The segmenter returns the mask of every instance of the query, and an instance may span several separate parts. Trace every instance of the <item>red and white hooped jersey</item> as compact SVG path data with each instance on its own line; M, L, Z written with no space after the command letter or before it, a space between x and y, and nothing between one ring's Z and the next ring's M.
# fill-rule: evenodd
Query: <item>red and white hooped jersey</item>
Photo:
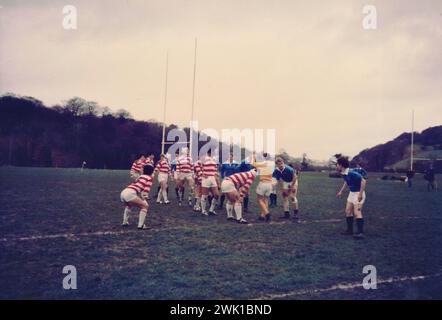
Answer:
M193 165L191 157L187 155L183 155L179 156L176 162L176 171L179 173L191 173L193 170Z
M148 175L141 175L136 181L127 187L128 188L129 188L136 191L138 193L149 193L153 182L153 177Z
M136 172L141 174L143 173L143 169L144 165L143 166L143 161L139 160L135 160L137 161L134 161L130 170L132 172Z
M217 171L217 164L216 160L213 157L207 156L202 160L202 175L204 178L213 177L216 175Z
M201 160L195 161L194 168L195 177L200 183L202 179L202 165Z
M168 161L166 160L160 160L157 164L155 168L155 172L158 172L168 174L170 173L170 166Z
M229 180L233 182L237 190L239 191L241 195L245 195L248 191L256 176L256 172L252 171L247 171L249 172L242 172L234 174L226 178L226 180Z

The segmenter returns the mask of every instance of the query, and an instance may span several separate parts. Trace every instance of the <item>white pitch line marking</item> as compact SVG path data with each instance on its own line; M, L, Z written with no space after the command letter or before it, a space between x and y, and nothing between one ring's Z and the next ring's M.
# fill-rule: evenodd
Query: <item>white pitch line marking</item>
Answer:
M139 232L147 232L151 231L156 232L176 230L185 230L191 228L194 230L200 230L211 227L211 225L207 226L184 226L164 228L153 228L143 231L138 230L104 231L75 233L69 233L46 235L40 235L12 238L0 238L0 242L25 241L40 240L64 238L76 241L79 237L98 236L106 236L121 235ZM271 225L281 225L290 224L297 225L297 223L290 221L279 221L275 222L273 221L269 223L262 222L258 223L250 223L245 226L249 227ZM338 223L343 221L343 219L321 219L319 220L301 220L300 224L323 223ZM424 219L421 217L410 216L408 217L378 217L373 219L385 220L383 219L399 219L403 220Z
M296 290L284 293L270 294L263 295L257 298L249 299L252 300L270 300L286 298L294 296L310 295L320 293L328 292L336 290L349 290L358 288L363 287L363 283L342 283L340 284L336 284L330 287L326 288L304 289ZM422 280L430 278L441 277L442 273L438 273L431 275L410 276L396 277L392 277L385 279L381 279L377 281L377 284L388 284L401 282Z

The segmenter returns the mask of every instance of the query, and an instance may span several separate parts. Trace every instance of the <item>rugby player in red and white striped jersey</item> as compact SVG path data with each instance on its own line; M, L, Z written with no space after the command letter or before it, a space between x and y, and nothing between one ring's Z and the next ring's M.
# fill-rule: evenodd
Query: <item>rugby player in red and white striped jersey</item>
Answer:
M218 186L216 178L217 172L217 161L212 157L211 150L209 150L206 156L201 160L202 166L202 181L201 183L202 189L201 206L203 215L216 215L215 211L215 207L219 197L219 193ZM209 193L213 194L209 210L209 214L206 210L206 207L208 200Z
M157 203L163 203L161 199L162 197L164 200L165 205L171 203L168 199L167 189L168 185L168 178L171 171L168 159L167 159L166 155L162 154L161 155L160 160L157 164L155 169L155 173L158 172L158 177L157 177L160 187L157 198Z
M179 206L181 206L183 201L184 193L184 188L186 181L188 185L190 190L188 198L188 202L189 206L192 206L192 199L194 194L193 163L192 159L189 154L189 149L184 147L181 154L178 158L176 162L176 170L178 174L179 194Z
M138 196L144 193L149 193L153 182L152 174L154 169L152 166L145 166L143 169L143 174L133 183L127 187L121 192L120 197L121 201L125 204L125 208L123 216L123 226L129 226L129 216L131 212L131 207L139 207L140 209L138 225L138 229L147 229L145 222L146 215L149 207L147 201Z
M195 204L193 210L197 212L202 210L201 209L201 197L202 189L201 185L202 177L202 163L200 159L195 162L194 166L195 184Z
M145 157L143 154L139 154L137 157L137 158L133 163L130 170L130 177L132 181L136 181L139 176L143 173L143 164L146 158Z
M153 167L154 167L154 159L155 157L152 153L147 156L149 157L146 157L143 163L144 166L149 165Z
M227 220L235 220L239 223L244 224L249 223L242 216L242 203L244 198L247 194L249 189L255 178L257 174L256 168L247 172L242 172L234 174L224 179L221 184L221 192L226 195L227 199L226 207L227 211ZM233 216L233 209L236 214L236 219Z
M150 153L145 159L143 163L143 166L152 166L154 169L154 159L155 157L153 153ZM143 192L141 196L146 199L149 200L150 200L149 193L145 193Z

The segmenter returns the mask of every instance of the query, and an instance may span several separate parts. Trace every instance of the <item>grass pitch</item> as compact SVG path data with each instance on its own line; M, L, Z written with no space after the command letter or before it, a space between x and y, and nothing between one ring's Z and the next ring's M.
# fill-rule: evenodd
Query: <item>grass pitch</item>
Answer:
M367 202L364 208L366 239L359 242L339 234L345 227L343 210L346 198L336 200L335 195L342 183L342 179L332 179L321 173L302 173L300 180L299 200L302 223L282 222L275 218L283 213L281 207L273 209L274 223L254 223L258 210L253 185L250 202L250 213L244 215L252 224L242 225L226 221L225 213L218 210L217 217L203 217L186 206L178 207L172 185L169 195L172 205L156 205L152 199L147 221L151 230L140 231L136 229L137 215L132 215L130 228L121 228L123 206L119 200L120 191L130 183L127 171L26 168L2 167L0 173L0 298L49 299L279 299L442 299L442 197L440 193L428 193L423 178L417 177L413 189L408 189L404 183L377 180L377 175L371 174L367 186ZM364 265L375 265L379 279L378 290L366 290L361 287ZM78 273L78 290L64 290L62 286L64 265L75 265ZM278 206L282 198L278 194Z

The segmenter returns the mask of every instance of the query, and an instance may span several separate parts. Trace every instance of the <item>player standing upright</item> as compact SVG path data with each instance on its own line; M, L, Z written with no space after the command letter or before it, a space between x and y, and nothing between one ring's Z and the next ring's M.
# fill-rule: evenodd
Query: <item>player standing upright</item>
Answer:
M365 192L366 184L366 180L358 172L349 169L349 162L348 157L340 156L337 160L337 169L341 174L345 182L336 196L340 198L348 185L350 191L345 210L347 226L347 230L342 234L347 235L352 235L356 239L364 239L363 230L364 221L362 213L362 207L366 198ZM354 217L356 217L357 233L353 235L353 229Z
M179 200L179 184L178 173L176 170L176 163L179 156L179 152L178 149L175 153L175 157L171 162L171 169L172 175L175 185L175 192L177 200Z
M269 207L268 200L273 188L273 180L272 175L275 167L274 162L269 159L268 153L263 153L264 161L257 162L255 153L253 153L251 164L254 167L258 168L259 183L257 187L256 191L258 198L258 203L261 209L260 216L257 220L262 221L271 222L271 215L269 211Z
M194 193L193 165L192 159L189 154L189 149L184 147L182 153L177 160L176 165L176 170L178 174L179 200L179 206L181 206L183 201L184 193L184 187L186 183L188 184L190 191L188 198L188 202L189 206L192 206L192 200Z
M216 178L217 172L217 161L213 158L210 149L206 156L201 160L202 168L202 179L201 184L202 188L201 205L201 213L206 216L210 214L212 215L216 215L215 211L215 207L219 197L218 183ZM211 193L213 197L212 197L210 205L209 212L207 212L206 207L208 200L209 193Z
M147 229L147 226L145 224L145 220L147 213L149 207L147 201L138 197L144 192L149 193L152 185L153 179L152 175L154 168L151 166L145 166L143 169L143 174L139 176L137 180L133 183L127 187L121 192L120 197L121 201L125 204L125 208L123 216L123 226L129 226L129 216L131 212L132 207L139 207L140 209L138 227L138 229Z
M143 170L145 159L146 161L145 155L141 154L139 154L138 153L137 158L133 163L130 170L130 178L132 181L136 181L141 174L143 174Z
M156 169L155 167L155 172L158 172L158 176L157 178L160 186L160 190L158 193L157 199L156 203L163 203L163 199L165 204L169 204L170 202L168 199L167 189L168 187L168 179L170 172L170 167L169 162L166 156L167 155L161 154L160 160L157 164Z
M201 211L201 207L202 187L201 185L202 181L202 163L200 159L199 159L195 162L194 166L194 170L195 190L195 196L194 194L195 199L195 203L193 209L196 213L197 212Z
M221 192L226 195L228 200L226 204L227 214L227 220L235 220L239 223L244 224L248 224L247 220L242 217L242 204L244 197L247 193L257 173L255 169L245 172L236 173L227 177L222 181L221 186ZM233 216L233 211L235 211L236 219Z
M273 178L277 180L282 182L282 190L283 202L284 214L281 218L290 219L289 200L291 202L293 210L293 217L295 221L299 222L299 215L298 217L299 210L297 197L298 183L298 179L295 170L291 167L286 165L282 158L276 158L276 167L273 173Z

